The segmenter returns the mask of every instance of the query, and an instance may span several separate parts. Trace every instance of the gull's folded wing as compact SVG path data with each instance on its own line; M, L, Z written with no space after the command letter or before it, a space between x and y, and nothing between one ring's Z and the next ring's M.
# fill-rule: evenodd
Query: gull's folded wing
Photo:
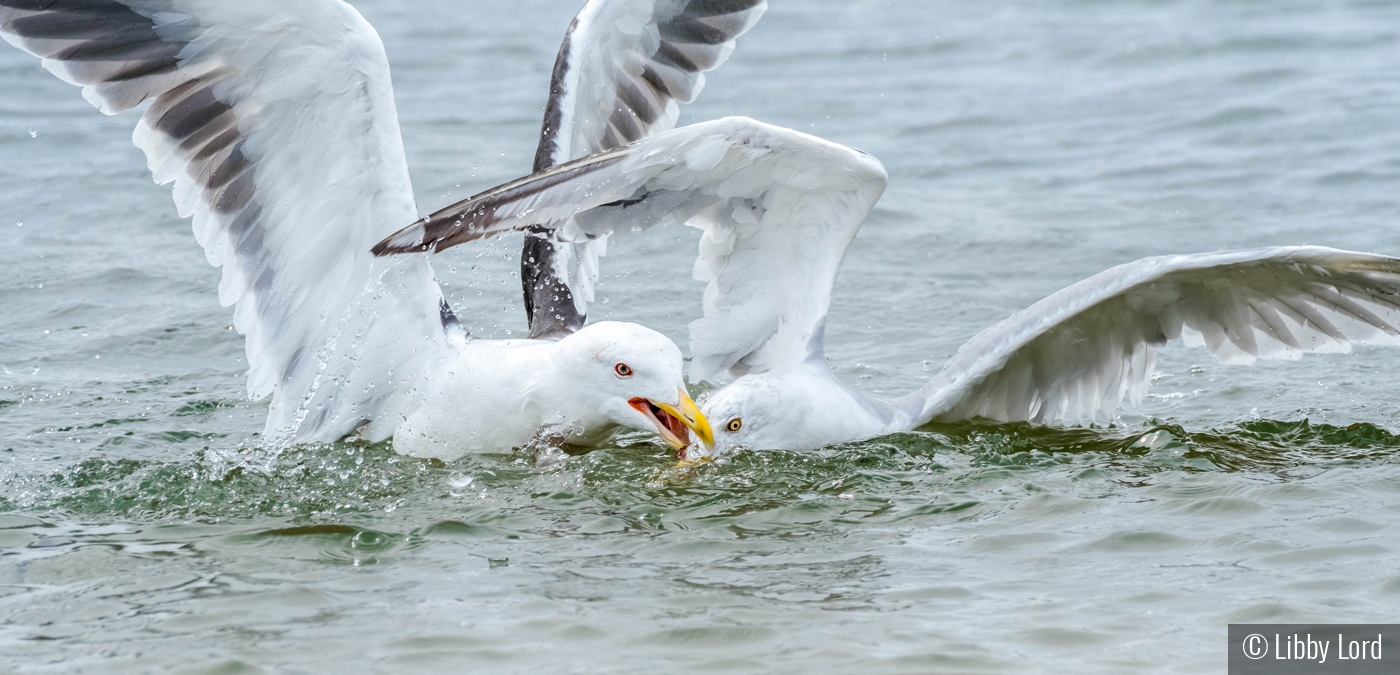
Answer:
M384 51L377 34L353 8L338 0L0 0L0 37L43 60L43 66L65 81L82 87L86 100L112 115L150 101L133 134L159 184L173 183L179 215L193 218L194 233L213 265L222 267L221 302L235 306L235 327L247 336L251 396L274 396L264 438L267 443L335 440L368 422L371 437L386 437L406 404L426 352L442 344L441 293L422 259L376 260L366 250L392 227L416 215Z
M887 185L883 166L870 155L807 135L742 118L728 118L682 128L561 165L488 191L440 211L381 242L374 250L379 255L444 248L494 234L533 227L558 228L555 236L566 242L671 220L704 229L695 273L708 284L704 297L704 317L692 323L692 380L785 370L821 351L820 341L833 283L850 242Z
M720 67L733 51L737 39L752 28L767 9L767 0L591 0L577 15L568 30L555 63L548 102L533 172L673 129L680 113L678 104L694 101L705 84L705 73ZM582 326L607 237L579 242L558 242L536 233L527 237L522 249L522 283L533 336L572 332Z
M1400 259L1317 247L1287 247L1150 258L1115 267L1056 293L973 337L923 389L898 401L920 423L982 417L1000 421L1075 422L1103 413L1111 418L1125 396L1139 403L1149 383L1157 347L1180 336L1191 345L1204 346L1222 362L1247 364L1259 359L1296 359L1309 352L1347 352L1354 344L1400 344Z

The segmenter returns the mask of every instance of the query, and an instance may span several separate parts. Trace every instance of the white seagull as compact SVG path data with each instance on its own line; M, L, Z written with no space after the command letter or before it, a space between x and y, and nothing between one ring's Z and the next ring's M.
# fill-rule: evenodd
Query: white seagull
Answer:
M683 388L681 352L668 338L638 325L606 322L586 327L560 340L471 340L449 310L427 260L421 256L377 260L368 249L394 228L417 217L383 45L373 28L350 6L339 0L0 0L0 37L43 60L44 68L73 85L99 110L112 115L150 101L133 134L158 184L173 183L178 213L193 220L194 233L212 265L221 267L220 302L235 309L235 327L246 336L251 398L273 397L262 439L268 446L335 441L355 432L375 442L395 435L395 449L406 454L451 459L468 452L510 450L546 433L567 443L594 444L619 426L655 431L677 450L689 446L691 431L708 443L711 430Z
M738 117L690 126L556 167L482 193L406 228L375 247L376 254L442 249L499 232L530 227L554 228L561 241L582 240L618 229L678 221L702 229L696 275L706 282L703 317L691 324L692 380L734 380L705 400L702 410L718 427L713 450L692 449L687 459L721 455L736 448L808 449L914 429L929 422L979 418L1040 423L1076 422L1101 412L1111 416L1126 396L1139 403L1147 389L1157 348L1176 337L1205 347L1224 363L1250 363L1257 359L1296 359L1309 352L1346 352L1353 344L1400 344L1400 259L1317 247L1289 247L1148 258L1105 271L1055 294L976 335L920 390L895 400L871 397L840 383L824 361L823 327L836 274L849 244L888 180L881 164L870 155L807 135Z

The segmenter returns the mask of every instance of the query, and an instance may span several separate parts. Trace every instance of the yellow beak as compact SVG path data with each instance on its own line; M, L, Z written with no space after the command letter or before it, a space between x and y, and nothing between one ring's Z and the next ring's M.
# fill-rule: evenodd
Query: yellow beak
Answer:
M709 449L714 447L714 436L708 421L684 389L680 387L678 404L674 405L645 398L635 398L628 401L631 406L648 417L656 427L658 434L675 450L682 451L690 445L688 430L693 432Z
M674 407L664 403L654 402L655 406L678 419L689 429L709 448L714 448L714 437L709 422L685 390L678 388L679 398L679 407Z

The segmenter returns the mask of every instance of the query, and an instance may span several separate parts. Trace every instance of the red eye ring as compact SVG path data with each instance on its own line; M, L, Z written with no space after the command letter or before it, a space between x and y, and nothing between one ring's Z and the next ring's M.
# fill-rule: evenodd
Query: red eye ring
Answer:
M631 377L634 373L630 366L625 363L617 363L614 368L616 374L621 377Z

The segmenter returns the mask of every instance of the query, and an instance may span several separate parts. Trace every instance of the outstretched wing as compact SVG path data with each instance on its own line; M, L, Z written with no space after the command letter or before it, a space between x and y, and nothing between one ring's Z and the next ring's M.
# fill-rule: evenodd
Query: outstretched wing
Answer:
M767 8L767 0L591 0L572 21L555 63L547 107L533 169L536 173L552 166L673 129L679 115L679 103L693 102L705 84L705 73L721 66L733 52L736 40L755 25ZM539 232L526 237L522 251L522 280L532 336L572 332L582 326L598 273L599 259L606 251L606 237L580 242L556 242Z
M263 442L333 441L368 422L370 437L390 436L400 410L412 403L410 393L427 351L442 344L441 295L426 260L376 261L366 249L403 220L416 215L383 46L374 30L353 8L338 0L240 0L0 0L0 36L43 60L43 66L63 80L82 87L85 98L104 113L114 114L150 101L133 134L159 184L172 183L179 215L193 218L193 231L212 265L222 267L221 303L235 307L235 327L246 336L251 397L274 396Z
M785 370L820 352L822 331L834 281L849 244L887 184L883 166L870 155L808 135L742 118L728 118L682 128L561 165L488 191L436 213L386 239L373 249L377 255L444 248L501 232L536 226L558 228L556 236L565 242L671 220L704 229L695 276L706 282L703 317L692 324L692 380Z
M1249 364L1258 359L1297 359L1309 352L1346 352L1355 344L1400 344L1400 259L1319 247L1288 247L1150 258L1112 268L1063 290L972 337L924 388L898 402L920 423L983 417L1000 421L1075 422L1103 413L1111 418L1125 396L1139 404L1149 383L1157 347L1180 336L1189 344L1207 347L1224 364Z
M673 129L679 116L679 103L693 102L705 84L705 73L721 66L734 51L736 40L755 25L767 9L767 0L590 0L570 25L555 64L550 95L535 162L535 171Z

